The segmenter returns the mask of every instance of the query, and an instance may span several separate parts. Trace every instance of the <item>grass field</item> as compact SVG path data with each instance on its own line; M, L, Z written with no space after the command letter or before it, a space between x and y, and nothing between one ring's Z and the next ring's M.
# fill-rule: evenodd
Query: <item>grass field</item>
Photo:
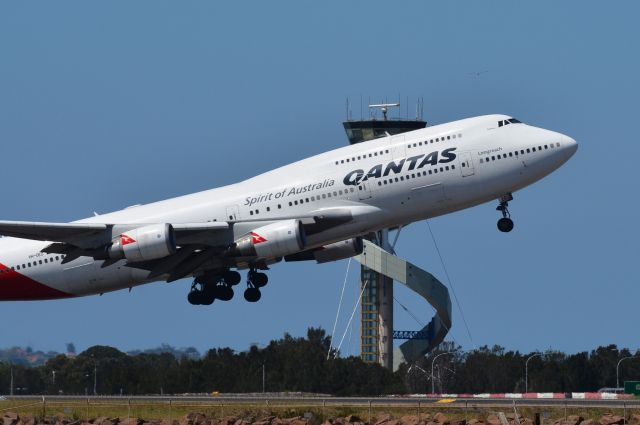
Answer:
M426 420L441 411L451 422L475 419L483 421L490 415L502 412L508 415L514 413L513 407L489 407L469 405L464 407L425 401L409 406L387 405L374 403L370 406L354 405L329 405L323 406L321 402L288 401L284 400L257 402L234 401L230 403L213 399L209 402L182 402L178 400L165 401L72 399L50 401L18 400L0 401L0 417L6 412L15 412L22 416L49 417L61 417L88 422L98 417L119 418L139 418L148 421L166 421L171 423L184 417L189 413L201 413L211 418L220 418L229 417L258 419L269 416L283 418L302 417L311 415L313 423L321 423L328 419L356 415L364 422L375 423L375 418L389 413L394 419L409 415L418 416ZM624 416L629 423L638 423L637 418L640 418L640 409L620 408L611 408L517 407L517 413L522 417L532 419L536 413L540 413L543 424L551 424L565 419L571 415L577 415L583 418L598 420L605 414Z

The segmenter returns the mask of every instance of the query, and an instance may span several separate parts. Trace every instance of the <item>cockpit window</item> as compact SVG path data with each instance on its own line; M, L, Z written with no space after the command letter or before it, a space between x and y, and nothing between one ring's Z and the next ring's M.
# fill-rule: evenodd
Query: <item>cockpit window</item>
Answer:
M510 118L510 119L498 121L498 127L507 126L505 125L512 124L517 124L522 122L514 118Z

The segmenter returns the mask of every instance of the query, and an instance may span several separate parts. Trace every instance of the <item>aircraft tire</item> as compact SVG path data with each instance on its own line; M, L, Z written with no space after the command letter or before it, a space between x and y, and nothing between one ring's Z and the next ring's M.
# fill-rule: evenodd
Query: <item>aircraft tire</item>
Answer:
M259 301L261 297L261 293L259 289L250 287L245 290L244 295L245 300L249 302L255 302Z
M265 286L268 282L268 277L265 273L261 273L257 272L253 274L251 280L251 281L256 288L260 288Z
M239 272L230 270L227 270L223 275L222 277L225 283L231 286L234 286L241 282L241 276Z
M514 226L514 225L513 221L509 218L505 217L498 220L497 225L499 231L507 233L513 230Z

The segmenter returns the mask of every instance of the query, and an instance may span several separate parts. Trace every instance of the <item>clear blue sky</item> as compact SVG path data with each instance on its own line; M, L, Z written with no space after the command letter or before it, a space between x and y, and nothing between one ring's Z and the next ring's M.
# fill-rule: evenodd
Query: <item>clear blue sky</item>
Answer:
M470 342L456 308L452 337L465 348L493 343L524 351L551 348L573 352L609 343L637 348L640 283L638 276L638 101L640 94L638 2L430 2L191 2L77 2L1 2L0 7L0 125L2 197L0 219L68 221L234 182L275 167L346 144L342 126L345 97L425 97L425 118L433 124L486 113L508 113L526 122L570 135L580 143L579 151L566 166L537 184L516 194L511 209L517 228L510 234L500 234L494 225L498 216L493 203L435 219L431 222L474 339ZM302 336L308 326L332 327L347 261L330 264L276 264L260 304L248 304L241 297L207 307L192 307L185 301L190 282L159 283L105 295L64 301L0 303L0 343L63 351L65 342L74 341L79 349L104 343L124 350L157 346L164 342L178 346L247 348L251 342L264 343L287 332ZM445 279L425 223L416 223L402 233L397 252ZM427 321L434 312L406 291L397 290L398 299ZM397 307L396 329L418 329L418 323ZM345 306L349 311L356 298L356 273L351 273ZM357 351L357 326L347 339L345 353ZM341 336L348 318L343 317L338 327ZM488 70L477 78L469 73Z

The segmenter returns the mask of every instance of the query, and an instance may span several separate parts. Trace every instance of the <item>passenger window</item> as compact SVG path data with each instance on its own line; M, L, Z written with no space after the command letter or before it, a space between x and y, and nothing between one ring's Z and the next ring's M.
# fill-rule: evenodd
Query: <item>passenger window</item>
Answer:
M249 211L250 215L253 215L254 214L252 210Z
M527 153L531 153L531 151L528 147L526 150Z
M523 154L526 152L523 150L521 150L520 153Z
M536 148L534 146L532 149L533 152L536 152Z
M292 202L289 202L289 206L292 206L293 205Z
M451 165L451 168L454 169L455 169L455 165Z
M432 173L432 170L428 170L429 175L433 174Z
M497 159L495 158L497 157L493 156L490 158L495 161Z
M281 204L278 204L278 209L281 209Z
M383 184L379 181L378 180L378 185L380 186Z

